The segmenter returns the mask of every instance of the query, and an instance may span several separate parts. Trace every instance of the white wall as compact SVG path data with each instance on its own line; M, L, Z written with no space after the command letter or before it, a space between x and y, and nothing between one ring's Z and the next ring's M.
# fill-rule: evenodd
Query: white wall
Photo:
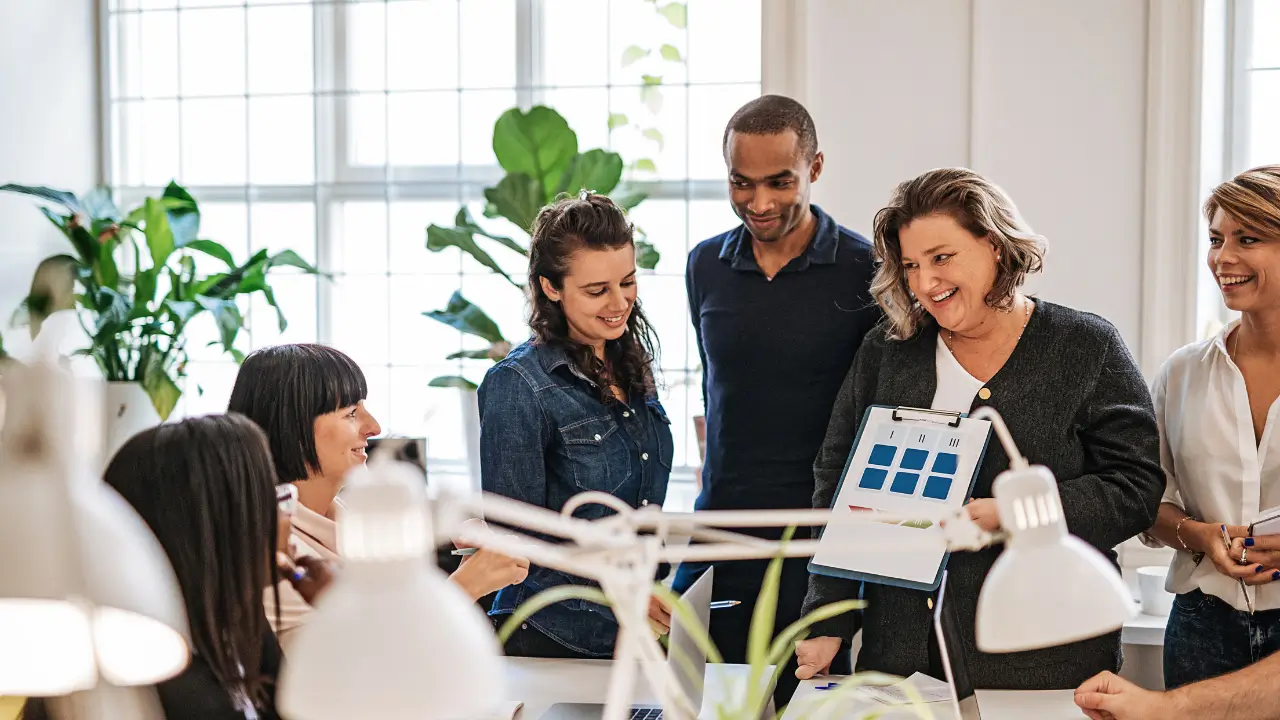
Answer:
M799 49L791 88L767 87L802 99L814 116L827 162L824 176L815 187L815 199L847 225L869 235L874 212L886 202L895 184L934 167L963 164L1006 188L1032 226L1051 241L1045 273L1030 284L1045 299L1102 314L1114 323L1137 355L1141 302L1147 54L1147 0L793 0L792 46Z
M83 192L99 182L97 15L95 0L0 0L0 95L5 109L0 114L0 184L11 182L30 185L42 185ZM9 317L29 288L32 270L43 257L70 247L28 198L0 193L0 317L0 329L10 350L22 350L27 333L9 327Z

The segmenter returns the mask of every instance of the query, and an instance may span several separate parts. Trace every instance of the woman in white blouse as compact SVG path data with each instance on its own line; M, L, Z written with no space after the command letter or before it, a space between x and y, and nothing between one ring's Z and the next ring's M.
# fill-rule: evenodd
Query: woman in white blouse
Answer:
M1280 327L1280 164L1252 169L1215 188L1203 208L1210 225L1209 267L1216 275L1226 306L1242 314L1213 339L1185 346L1167 360L1154 384L1154 401L1161 432L1162 458L1168 484L1152 535L1177 550L1166 588L1177 594L1164 639L1165 686L1176 687L1243 668L1280 649L1280 551L1280 536L1249 538L1249 525L1265 510L1280 506L1280 431L1274 427L1280 420Z

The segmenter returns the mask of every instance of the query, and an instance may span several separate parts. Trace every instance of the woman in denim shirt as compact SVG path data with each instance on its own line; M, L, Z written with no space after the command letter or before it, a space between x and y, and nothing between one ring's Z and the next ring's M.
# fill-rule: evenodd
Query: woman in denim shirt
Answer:
M637 301L634 232L622 211L605 197L588 193L544 207L535 221L530 251L529 284L532 337L491 369L479 389L483 489L558 512L569 498L584 491L606 491L635 508L664 502L673 453L669 420L656 395L653 371L653 335ZM508 642L505 652L510 656L597 658L612 657L618 626L609 608L572 599L549 607L533 615ZM585 579L535 565L524 582L501 590L491 611L496 623L538 592L564 584L592 585ZM669 613L654 599L649 616L662 629L670 624ZM612 512L599 505L586 505L574 515L595 520Z

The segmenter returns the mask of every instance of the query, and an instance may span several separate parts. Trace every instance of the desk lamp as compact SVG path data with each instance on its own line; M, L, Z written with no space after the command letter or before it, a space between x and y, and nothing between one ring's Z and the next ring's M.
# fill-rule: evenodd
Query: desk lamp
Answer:
M820 541L771 542L724 529L825 525L833 515L829 509L714 511L668 514L653 506L635 510L609 494L589 492L573 497L559 514L499 496L445 487L432 501L431 513L410 505L419 499L403 492L396 503L404 517L397 520L387 513L359 513L354 536L376 532L370 525L380 516L394 528L423 522L418 515L437 517L437 539L445 540L469 517L481 516L506 526L569 541L559 545L532 536L490 532L469 536L476 545L528 558L532 563L596 580L610 601L620 629L604 718L626 719L640 669L674 718L695 716L647 623L648 601L658 563L812 556ZM335 720L362 713L385 718L478 718L504 700L496 642L460 639L474 634L483 614L464 596L435 584L413 585L394 573L350 572L340 581L345 595L399 594L378 604L376 624L406 629L400 637L381 630L365 638L355 634L375 621L367 604L324 597L299 637L293 665L282 679L282 709L298 720ZM1117 573L1097 550L1067 534L1053 475L1045 467L1027 467L996 411L981 407L973 417L990 419L1012 463L993 485L1004 532L995 535L981 530L962 508L943 518L942 539L951 551L977 550L1005 538L1010 547L997 561L981 591L976 629L980 648L1008 652L1070 642L1118 628L1133 613L1133 604ZM617 514L593 522L570 516L574 509L595 502L614 509ZM393 464L370 461L369 471L385 482L407 482ZM425 566L425 542L418 542L419 530L386 530L386 538L411 538L420 564ZM859 522L902 520L882 513L868 512L857 517ZM409 638L436 644L409 654L404 647ZM922 535L921 547L936 547L939 539ZM475 693L471 706L457 701L457 694ZM470 679L478 674L486 678L485 688L475 688ZM892 551L910 551L912 546L895 543ZM441 670L443 662L462 672ZM326 702L308 702L313 694ZM676 543L691 537L697 544Z
M0 695L53 696L94 688L100 678L114 685L149 685L177 674L188 662L187 623L181 593L162 548L132 507L98 478L90 467L101 439L101 384L63 371L50 356L29 365L7 364L3 369L3 391L6 402L5 424L0 442L0 639Z

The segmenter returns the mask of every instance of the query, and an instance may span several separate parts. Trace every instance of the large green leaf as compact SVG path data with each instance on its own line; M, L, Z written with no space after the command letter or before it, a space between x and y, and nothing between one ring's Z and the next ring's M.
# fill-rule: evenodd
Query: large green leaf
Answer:
M635 240L636 252L636 263L638 267L648 270L654 270L660 259L660 254L652 244L645 240Z
M182 394L181 390L176 383L165 370L162 359L156 354L148 356L148 361L139 371L140 375L139 380L144 390L148 395L161 420L166 420L172 412Z
M198 239L189 242L185 245L186 249L201 252L209 256L222 261L230 268L235 267L235 262L231 253L221 244L211 240L203 239Z
M627 189L626 190L610 195L611 199L620 207L628 211L632 210L648 197L647 193L639 190Z
M132 308L132 304L128 298L111 288L102 287L97 290L96 295L98 313L92 334L95 340L99 342L105 337L117 335L127 328Z
M146 241L154 267L163 267L175 249L175 238L169 223L168 214L163 206L153 198L146 198L144 205L145 235Z
M594 149L576 156L562 178L557 190L557 194L562 193L576 194L583 189L606 195L612 192L620 182L623 169L623 161L619 154L598 149Z
M509 174L500 181L497 186L485 189L484 194L488 204L485 213L489 217L503 217L526 232L531 232L534 221L542 206L551 200L543 198L543 193L538 183L529 176L522 174Z
M150 304L154 301L157 288L157 274L155 268L150 268L137 273L134 280L134 305L129 319L136 319L150 315Z
M429 311L423 314L465 333L477 336L491 343L506 342L495 322L481 309L465 298L460 291L455 291L444 310Z
M429 387L442 388L452 388L470 390L474 390L478 389L478 385L460 376L442 376L432 379L429 383Z
M6 184L0 187L0 192L11 192L29 195L60 205L73 213L82 214L86 212L83 204L73 193L40 186L26 186L14 184Z
M200 213L196 200L182 187L171 181L161 197L178 203L168 208L168 219L172 234L175 247L181 248L198 238L200 226Z
M299 254L292 250L284 250L268 258L264 269L268 269L276 267L292 267L300 269L310 274L322 274L316 267L302 258Z
M534 179L543 193L538 204L549 202L555 196L548 194L558 181L578 151L577 135L558 112L545 106L534 106L527 114L518 108L507 110L495 123L493 135L493 148L500 165L508 174L520 173Z
M163 303L163 307L175 322L184 325L201 309L199 305L193 301L189 301L173 299L166 299Z
M523 255L528 256L528 249L511 238L489 232L480 227L472 217L467 207L461 207L455 217L455 227L468 229L474 234L489 238L510 249Z
M277 317L277 323L278 331L282 333L288 328L288 322L279 305L274 293L273 289L269 287L265 287L261 291L268 304L275 309Z
M466 228L454 227L444 227L433 224L427 227L427 249L437 252L449 247L456 247L472 257L479 263L500 274L513 284L518 284L492 257L489 253L479 246L472 231Z
M103 187L99 187L86 194L83 200L83 207L91 219L116 223L121 219L121 214L112 197L110 189Z
M196 301L202 308L211 313L218 328L222 346L225 351L230 352L233 348L236 337L243 326L243 318L235 299L218 299L201 296L197 296Z

